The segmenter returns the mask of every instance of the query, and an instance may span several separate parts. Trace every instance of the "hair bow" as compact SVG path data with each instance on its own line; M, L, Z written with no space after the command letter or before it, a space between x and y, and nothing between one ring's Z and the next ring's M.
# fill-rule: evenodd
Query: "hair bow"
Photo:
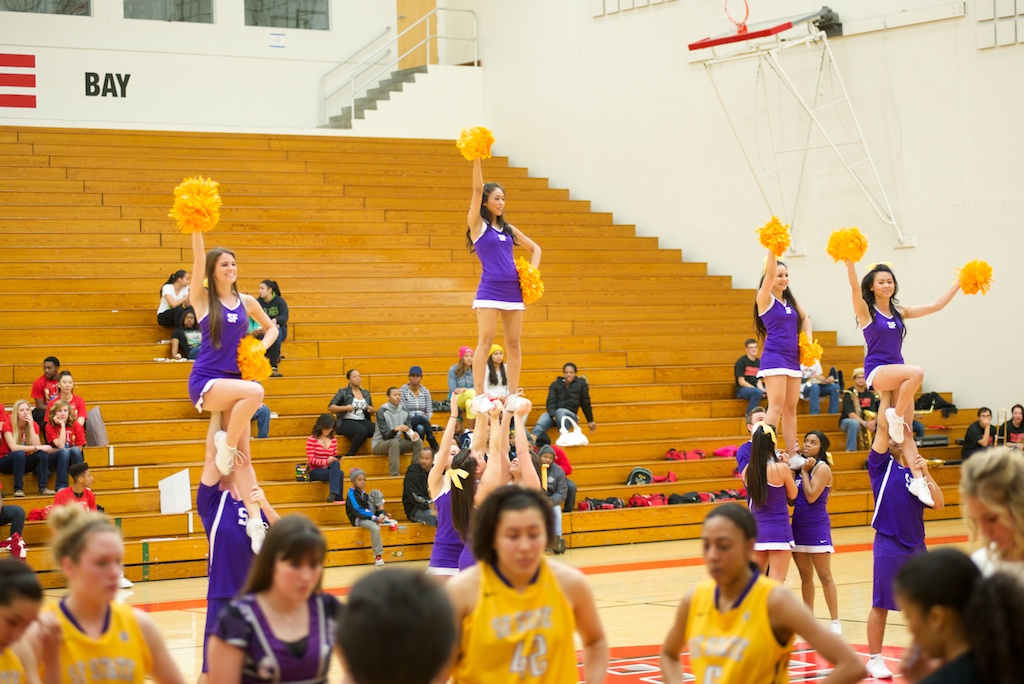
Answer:
M759 421L754 425L755 431L759 426L763 432L771 437L773 444L777 445L777 436L774 428L770 425L763 421Z
M460 468L461 469L449 469L446 474L447 478L452 485L461 490L464 490L462 481L469 477L469 473L465 470Z

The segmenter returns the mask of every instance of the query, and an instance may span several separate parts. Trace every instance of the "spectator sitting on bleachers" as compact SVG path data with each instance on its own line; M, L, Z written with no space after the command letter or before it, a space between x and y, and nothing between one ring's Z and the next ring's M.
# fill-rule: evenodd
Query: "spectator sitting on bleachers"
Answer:
M349 438L350 442L346 457L355 455L364 442L373 436L375 429L374 419L376 410L373 405L370 392L362 387L361 375L357 369L350 369L347 373L348 385L339 389L329 403L328 411L336 416L336 433Z
M340 503L343 499L343 478L341 468L341 460L338 456L337 440L335 435L336 425L334 417L331 413L323 413L317 420L313 428L311 436L306 439L306 453L310 480L329 482L329 494L327 498L327 503Z
M256 411L252 417L251 421L257 422L257 432L255 437L261 439L269 437L269 432L270 422L273 415L269 408L265 403L261 403L260 407Z
M866 386L864 369L860 367L853 370L854 385L845 391L843 395L840 423L840 427L846 434L846 451L857 451L859 432L864 430L871 434L876 428L876 420L874 416L877 412L879 400L876 394ZM865 415L866 411L871 413L870 417Z
M159 325L169 328L174 326L183 309L189 305L189 274L184 270L178 270L170 275L160 292L161 297L157 312L157 321Z
M281 377L278 367L281 353L281 346L287 338L287 325L289 314L288 305L280 294L280 289L276 281L265 279L259 284L259 294L257 301L272 322L276 324L279 332L278 336L273 345L266 351L266 355L270 362L272 369L271 377Z
M74 394L75 384L72 375L69 371L62 371L58 377L58 383L60 392L58 397L50 401L47 410L58 400L66 401L72 409L72 420L74 420L84 427L87 415L85 401L80 397Z
M765 395L763 381L756 376L759 371L760 361L758 357L758 343L756 339L750 338L745 341L746 354L737 360L734 366L734 376L736 387L736 398L749 400L745 413L749 413L753 408L759 404Z
M546 404L546 412L540 416L532 432L536 437L556 425L560 431L564 429L563 421L567 416L577 421L579 409L582 409L591 432L596 431L597 424L594 419L586 376L577 375L578 370L575 364L570 362L563 365L563 375L552 382L549 388Z
M401 405L408 413L411 427L429 444L431 449L436 450L438 447L430 421L433 411L433 404L430 391L421 384L423 372L421 366L415 365L410 368L408 377L409 381L400 387Z
M448 378L449 400L459 407L460 413L464 411L466 424L473 428L471 421L475 421L475 415L471 409L472 400L475 396L472 368L474 352L472 348L464 346L459 349L459 361L449 369Z
M50 495L56 493L46 487L49 475L47 456L53 448L40 442L38 425L32 420L32 410L27 400L19 399L14 404L11 415L4 423L2 429L2 442L0 442L0 472L14 475L14 497L24 497L24 475L26 471L34 471L38 474L39 494Z
M550 453L554 463L558 465L567 477L567 493L563 510L571 513L575 508L577 485L567 476L572 474L572 467L564 447L552 444L547 434L535 435L531 433L529 437L532 441L534 450L541 456Z
M95 496L91 489L94 479L88 464L84 462L79 462L69 468L68 474L71 484L55 493L53 507L74 503L81 506L87 510L97 511L98 507Z
M752 444L752 438L738 447L736 455L737 467L737 475L743 472L749 463L751 454ZM746 420L746 430L752 435L756 424L764 420L766 413L766 409L760 406L756 406L747 413Z
M346 496L346 513L353 526L366 528L370 533L372 549L375 557L374 561L375 565L380 566L384 565L382 539L380 533L380 526L391 524L392 518L383 510L384 498L382 492L377 489L366 492L366 474L362 469L354 468L350 470L350 481L351 485ZM396 387L394 395L398 395Z
M1011 409L1011 415L1009 420L1003 423L997 430L997 437L1008 447L1019 449L1024 448L1024 407L1020 404L1015 404Z
M825 393L829 399L828 414L835 414L839 412L840 406L840 394L841 388L836 376L835 369L831 368L828 376L824 375L820 361L815 361L812 366L805 366L801 364L802 379L801 390L801 397L809 401L809 414L814 415L820 414L820 396Z
M412 521L421 523L436 528L438 524L438 517L430 496L427 476L433 466L434 452L428 448L423 448L419 459L414 459L407 470L404 479L402 501L407 518Z
M399 458L401 453L412 452L413 460L419 459L423 443L418 433L410 427L408 414L401 406L401 395L398 388L392 387L387 390L388 401L376 412L376 428L372 438L372 448L375 455L388 455L389 473L392 477L400 475Z
M967 459L974 453L992 445L992 438L994 431L992 427L992 414L990 409L982 406L977 413L978 420L971 423L966 430L962 448L962 459Z
M23 533L26 516L25 509L20 506L6 503L4 500L2 483L0 483L0 526L10 525L10 533L7 538L11 538L16 534L22 537ZM0 533L0 538L3 538L2 533Z
M507 366L503 361L504 357L504 349L499 345L493 344L491 348L485 373L484 386L485 391L498 396L508 396L508 391Z
M555 521L555 537L549 541L549 549L556 554L561 554L565 552L566 544L562 534L562 513L567 499L568 489L568 480L564 471L554 461L554 452L549 445L542 448L541 452L536 456L535 465L540 475L541 485L544 489L551 503Z
M47 443L55 448L47 455L49 471L56 473L54 489L58 492L69 486L68 475L71 467L84 462L83 448L87 445L84 427L72 417L72 409L66 400L58 399L50 405L47 424L45 430Z
M50 402L59 397L60 391L58 383L58 378L60 363L56 356L48 356L43 363L43 374L32 383L30 398L34 401L33 418L41 430L45 424L47 407Z
M202 334L193 309L189 307L184 309L178 319L177 326L171 335L170 350L170 357L174 359L183 359L194 360L198 355L201 346Z

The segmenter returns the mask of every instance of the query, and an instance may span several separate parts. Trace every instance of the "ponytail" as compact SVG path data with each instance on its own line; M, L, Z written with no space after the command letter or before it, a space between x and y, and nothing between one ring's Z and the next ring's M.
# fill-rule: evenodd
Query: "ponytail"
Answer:
M187 272L184 270L178 270L171 274L168 278L164 284L164 286L168 285L172 285L178 279L183 277L187 275ZM161 288L161 294L162 292L163 285Z
M268 279L261 280L261 284L266 285L274 293L275 297L281 296L281 292L279 287L276 281Z
M752 502L759 507L765 505L768 493L767 466L773 460L776 448L776 444L774 436L774 428L760 422L753 432L751 458L746 470L746 486ZM770 431L765 430L766 426Z

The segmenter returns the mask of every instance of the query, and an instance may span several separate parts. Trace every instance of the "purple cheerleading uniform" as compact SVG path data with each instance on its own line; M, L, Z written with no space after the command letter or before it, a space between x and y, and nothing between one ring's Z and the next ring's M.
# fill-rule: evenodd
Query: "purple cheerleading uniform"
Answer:
M518 274L513 256L514 246L513 238L485 222L486 228L473 245L482 267L481 278L473 305L474 308L487 308L509 310L525 310Z
M742 475L743 471L749 463L751 457L752 445L752 441L748 441L738 447L737 452L735 457L737 462L737 472Z
M793 540L793 532L790 522L785 485L774 486L769 483L767 497L764 506L758 506L751 501L750 508L757 525L758 534L754 549L759 551L776 550L788 550L792 548Z
M913 556L925 551L924 504L914 495L909 492L908 486L913 476L910 469L901 465L888 453L880 454L872 449L869 453L868 468L875 504L871 525L876 531L873 547L874 569L873 607L898 610L894 595L893 582L903 564Z
M458 568L460 572L476 565L477 561L471 549L471 540L467 539L463 549L460 553L458 560Z
M213 349L208 316L213 315L215 300L211 301L211 311L199 323L202 334L199 354L193 366L189 377L188 386L190 401L201 412L203 395L217 379L241 379L237 358L238 345L248 332L248 317L241 296L235 308L222 307L221 344L219 349Z
M818 461L809 473L800 473L796 479L797 491L792 518L792 529L795 552L810 553L834 553L831 535L830 517L827 510L827 502L831 488L827 485L813 503L808 502L802 486L804 479L812 476L815 468L822 464Z
M864 364L868 386L871 387L874 373L881 366L903 364L902 346L904 326L901 320L895 316L888 317L875 309L873 320L862 329L867 348Z
M771 305L767 311L759 316L765 327L766 333L760 364L760 369L756 377L764 377L772 375L785 375L798 378L802 377L799 362L798 331L799 315L795 307L783 303L773 296Z
M305 639L291 643L282 642L277 638L253 594L246 595L230 601L219 614L215 626L215 634L229 644L243 650L242 684L284 683L322 684L327 682L331 656L335 643L336 621L340 603L333 595L316 593L309 597L309 632Z
M451 495L450 490L446 488L434 501L437 512L438 522L428 568L451 570L459 568L459 558L464 546L452 524L451 515Z

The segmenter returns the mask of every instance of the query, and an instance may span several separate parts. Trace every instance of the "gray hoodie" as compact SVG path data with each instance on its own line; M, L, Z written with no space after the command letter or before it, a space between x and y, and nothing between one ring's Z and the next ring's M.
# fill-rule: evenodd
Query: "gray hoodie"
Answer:
M375 445L383 441L392 439L400 435L395 430L398 426L405 425L409 426L409 413L400 405L396 406L387 400L382 407L378 409L376 416L376 428L372 440L372 444Z

